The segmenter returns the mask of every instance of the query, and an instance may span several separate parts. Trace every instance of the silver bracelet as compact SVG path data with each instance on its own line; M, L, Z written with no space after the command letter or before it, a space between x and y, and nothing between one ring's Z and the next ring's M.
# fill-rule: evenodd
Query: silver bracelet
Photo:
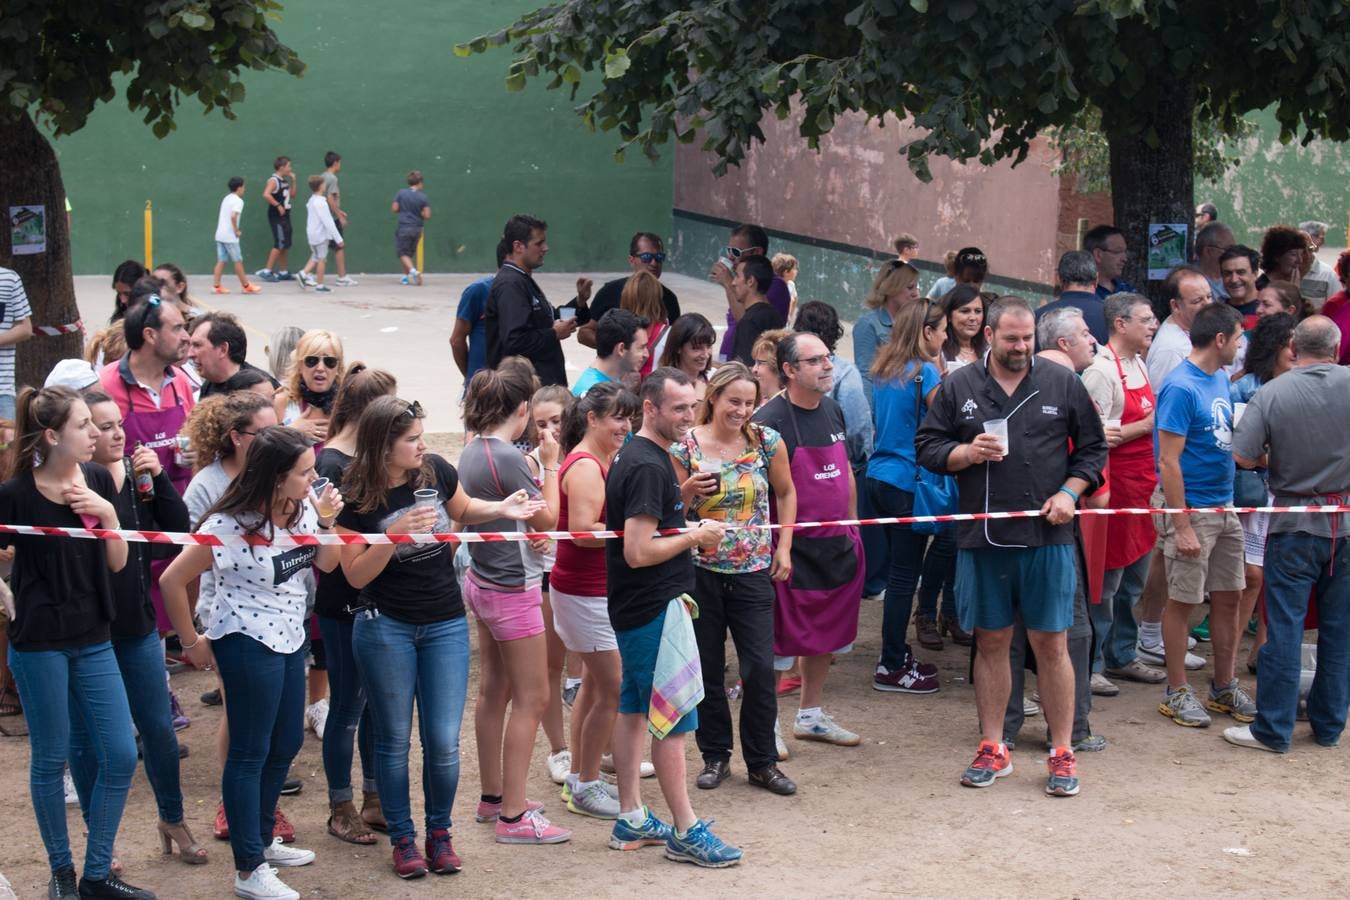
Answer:
M197 640L190 644L180 644L181 649L185 651L192 649L200 643L202 639L202 635L198 634Z

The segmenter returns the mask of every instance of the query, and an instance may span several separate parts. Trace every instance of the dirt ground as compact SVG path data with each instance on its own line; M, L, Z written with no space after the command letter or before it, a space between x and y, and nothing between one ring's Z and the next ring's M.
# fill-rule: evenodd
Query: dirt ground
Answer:
M826 689L826 709L865 739L856 749L787 740L792 756L781 768L799 784L797 796L783 799L747 785L743 761L733 758L733 777L714 792L697 791L691 783L701 761L691 737L686 751L695 810L747 853L739 867L707 871L665 861L659 848L619 854L606 848L609 824L567 813L546 773L543 734L535 754L529 796L545 801L547 814L574 832L570 843L544 847L506 847L493 843L491 827L473 823L478 784L471 695L462 730L460 791L455 806L454 844L466 863L462 873L401 883L391 873L387 842L358 848L326 835L327 804L319 741L310 733L292 769L306 784L301 795L281 799L302 845L318 853L316 864L282 874L306 898L415 898L447 893L469 897L627 897L658 892L696 896L839 897L848 896L1143 897L1347 896L1350 884L1340 847L1350 828L1345 748L1320 749L1300 723L1291 753L1282 756L1231 747L1221 738L1224 716L1207 730L1177 728L1156 712L1160 688L1123 682L1120 697L1095 699L1092 728L1110 741L1105 752L1079 755L1083 793L1069 800L1044 796L1044 720L1028 718L1014 756L1016 772L985 791L965 789L957 781L978 743L973 692L966 679L968 652L953 645L920 655L941 667L942 691L923 697L875 692L870 685L880 637L881 603L864 602L856 651L837 660ZM229 844L210 839L220 780L213 736L222 710L201 705L197 696L214 685L212 675L190 671L173 677L174 688L193 722L178 738L192 749L181 770L189 825L212 852L209 865L193 868L159 855L153 798L142 772L133 783L117 846L129 882L154 889L162 900L232 896ZM23 899L44 897L49 871L28 799L26 738L0 738L0 869ZM77 867L82 865L84 834L77 808L67 809ZM654 778L643 782L644 797L659 816L667 813ZM428 439L434 449L454 458L461 441L439 434ZM780 718L788 735L797 701L794 695L780 702ZM414 789L414 821L422 828L420 798Z

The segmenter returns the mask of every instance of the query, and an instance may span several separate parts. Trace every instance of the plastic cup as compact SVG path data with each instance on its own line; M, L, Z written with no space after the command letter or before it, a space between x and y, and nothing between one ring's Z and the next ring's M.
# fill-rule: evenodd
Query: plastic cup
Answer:
M1122 427L1122 420L1118 418L1113 418L1104 420L1105 427L1110 428L1118 429Z
M564 321L568 321L575 318L577 311L574 307L563 307L559 309L560 320Z
M720 476L722 466L720 462L706 459L701 459L696 464L696 471L701 474L710 474Z
M330 483L330 478L317 478L310 486L311 497L320 519L331 519L336 515L336 511L328 500L323 496Z
M1009 445L1009 435L1008 420L1005 418L986 420L983 425L983 429L984 433L995 436L998 440L1001 446L1002 455L1006 456Z
M436 489L419 489L414 492L415 506L419 508L434 508L438 505L439 493Z

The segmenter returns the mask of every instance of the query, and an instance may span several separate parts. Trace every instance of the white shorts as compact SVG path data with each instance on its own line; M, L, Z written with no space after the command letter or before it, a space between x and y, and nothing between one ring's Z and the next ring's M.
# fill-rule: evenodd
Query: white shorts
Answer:
M328 242L316 244L311 244L311 259L316 262L325 260L328 252Z
M552 608L555 631L569 651L583 653L607 651L617 651L618 647L614 631L610 621L606 597L592 597L572 595L553 587L550 591L550 603Z

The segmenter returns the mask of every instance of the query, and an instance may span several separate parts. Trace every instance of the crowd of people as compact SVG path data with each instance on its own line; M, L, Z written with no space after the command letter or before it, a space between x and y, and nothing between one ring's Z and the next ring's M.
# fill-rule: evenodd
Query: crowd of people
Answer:
M218 677L220 794L213 835L230 843L237 897L299 900L277 869L313 863L277 804L308 729L321 741L332 837L364 846L387 834L398 878L460 871L452 830L472 645L481 660L474 717L480 792L474 816L503 844L558 844L573 837L526 789L540 728L550 744L546 764L568 813L610 821L609 848L663 847L667 858L717 868L743 857L693 810L685 764L685 735L693 731L703 765L693 782L710 791L731 777L736 733L748 783L778 796L796 793L779 702L798 691L791 738L850 747L862 739L826 710L831 662L854 648L863 598L883 597L876 691L923 695L941 690L937 667L913 650L970 645L980 742L959 783L978 789L1010 774L1025 718L1044 712L1048 795L1079 793L1078 754L1106 748L1089 721L1094 697L1118 694L1121 679L1157 686L1160 714L1185 727L1229 717L1228 742L1284 753L1302 715L1319 745L1337 744L1350 706L1350 579L1331 577L1350 562L1346 515L1215 512L1216 508L1345 503L1350 461L1334 450L1350 421L1350 377L1337 316L1350 302L1309 286L1318 228L1271 228L1258 252L1213 220L1197 234L1197 261L1168 275L1163 310L1121 280L1127 235L1100 225L1057 262L1058 297L1042 306L984 290L991 263L975 246L950 254L947 282L921 297L917 239L903 234L875 277L845 359L838 310L795 293L796 259L771 255L763 227L737 226L710 272L728 300L725 337L663 284L664 242L650 231L632 236L628 274L555 306L533 278L548 253L546 222L518 214L503 229L496 272L464 290L450 343L464 382L465 447L455 463L427 450L422 405L400 395L396 374L347 360L339 334L286 328L269 342L270 373L247 362L246 331L232 315L200 309L177 266L117 268L112 323L13 404L14 438L0 489L0 523L184 531L264 540L187 547L0 534L10 564L0 704L27 717L32 802L52 873L50 898L155 896L122 880L114 844L139 751L154 794L163 849L194 866L210 860L186 822L175 727L184 719L164 670L165 652ZM309 544L277 537L516 532L621 530L621 539ZM0 398L13 396L12 346L31 324L18 279L1 269ZM1037 516L797 529L795 523L1031 510ZM64 779L89 828L82 874L77 880L66 824ZM422 753L423 830L413 820L409 760L414 704ZM1319 630L1316 677L1303 691L1301 649L1312 593ZM596 357L569 385L562 343L574 337ZM1237 673L1243 627L1257 634L1245 668L1260 675L1254 698ZM641 780L654 774L672 821L661 821L643 801ZM1190 509L1183 513L1078 517L1078 508ZM285 207L290 161L280 158L266 195ZM315 177L315 216L338 225ZM398 246L408 271L412 221ZM1211 662L1191 652L1198 640L1212 642ZM284 252L265 271L286 273ZM1350 254L1335 269L1350 283Z

